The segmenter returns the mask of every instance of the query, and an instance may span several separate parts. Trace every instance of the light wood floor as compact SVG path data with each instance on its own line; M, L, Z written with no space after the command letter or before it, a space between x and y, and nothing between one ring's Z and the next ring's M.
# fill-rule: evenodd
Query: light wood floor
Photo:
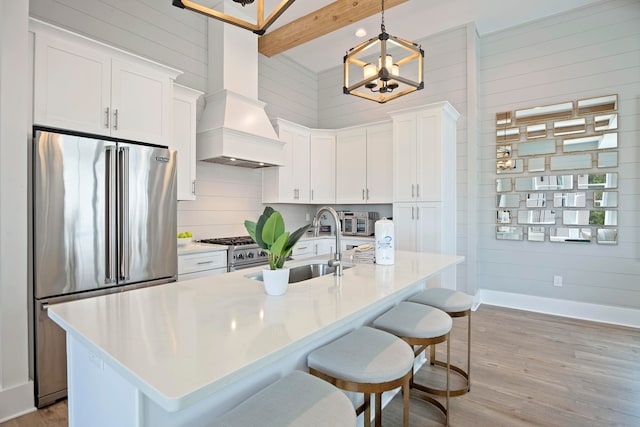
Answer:
M546 426L640 426L640 330L482 305L472 316L472 387L470 393L451 399L451 426ZM1 424L0 427L66 427L66 400L55 405ZM424 402L412 399L410 427L442 426L442 415ZM455 320L452 335L452 362L460 364L465 360L466 322L465 318ZM401 426L402 402L399 394L385 409L382 419L385 427ZM430 372L432 368L424 367L415 378L426 382L440 380L439 372Z

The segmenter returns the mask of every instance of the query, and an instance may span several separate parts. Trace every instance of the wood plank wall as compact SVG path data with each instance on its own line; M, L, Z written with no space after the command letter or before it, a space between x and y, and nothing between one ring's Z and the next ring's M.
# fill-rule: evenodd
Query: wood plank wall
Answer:
M483 37L480 42L479 75L480 108L479 187L478 286L485 289L623 307L640 308L640 204L640 145L639 141L640 75L640 3L636 0L610 0ZM619 97L619 244L615 246L585 245L527 242L495 241L495 114L499 112L617 93ZM553 287L553 275L561 275L565 279L562 287Z

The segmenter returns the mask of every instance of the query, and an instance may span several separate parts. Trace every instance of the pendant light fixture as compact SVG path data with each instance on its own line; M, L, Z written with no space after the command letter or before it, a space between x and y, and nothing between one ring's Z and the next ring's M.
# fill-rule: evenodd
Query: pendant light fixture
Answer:
M264 5L264 0L257 0L256 11L256 23L252 23L214 9L210 8L191 0L172 0L172 4L177 7L190 10L204 15L251 31L259 35L263 35L269 26L292 4L296 0L282 0L265 19L264 14L265 10ZM233 2L241 4L243 7L254 2L256 0L233 0Z
M424 51L416 43L390 35L386 31L384 20L384 0L381 0L381 33L376 37L370 39L348 50L344 58L344 93L383 103L414 91L423 89L423 65ZM376 48L380 52L378 58L371 60L371 48ZM361 79L352 84L350 82L350 73ZM395 61L388 47L394 48L393 52L396 56Z

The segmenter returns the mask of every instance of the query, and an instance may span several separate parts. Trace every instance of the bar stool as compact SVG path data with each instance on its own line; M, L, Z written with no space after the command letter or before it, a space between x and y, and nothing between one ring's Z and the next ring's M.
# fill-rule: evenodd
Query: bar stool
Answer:
M461 292L443 288L428 288L410 297L408 301L435 307L449 314L453 318L468 316L467 335L467 364L466 371L458 366L451 364L449 368L464 378L466 383L463 387L449 391L450 396L460 396L470 391L470 366L471 328L471 309L473 302L473 297ZM437 360L435 355L436 349L435 345L430 347L430 362L432 365L445 366L444 362ZM446 390L431 388L429 393L440 395L444 395Z
M257 426L266 427L323 427L328 426L351 427L356 426L356 416L351 402L343 392L330 384L304 372L295 371L257 393L214 422L212 427L253 427Z
M446 378L445 401L444 406L437 400L430 396L413 393L412 396L430 403L440 410L445 415L445 425L449 426L449 376L450 354L449 336L452 326L452 318L440 309L412 302L400 302L399 304L373 321L373 326L393 334L401 338L414 348L414 354L416 358L429 347L447 341L447 360L445 364L447 368ZM428 393L430 389L423 385L416 383L412 374L410 385L411 390L417 390Z
M383 392L402 387L404 400L403 426L408 427L409 413L409 384L412 373L414 356L410 346L404 341L389 333L365 326L357 329L346 335L308 354L308 364L310 373L346 391L364 393L364 403L354 411L358 415L364 412L364 427L371 427L371 394L375 394L375 427L381 426L381 396Z

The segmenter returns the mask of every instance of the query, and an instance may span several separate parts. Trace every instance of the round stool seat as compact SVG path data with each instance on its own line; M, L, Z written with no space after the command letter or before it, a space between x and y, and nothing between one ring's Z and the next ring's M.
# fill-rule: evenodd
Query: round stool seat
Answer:
M441 336L447 334L452 328L452 318L442 310L426 305L419 304L411 302L400 302L399 304L376 319L373 323L374 327L391 333L400 337L423 338L432 338Z
M320 427L329 426L352 427L356 425L356 416L351 402L343 392L325 381L300 371L294 371L275 383L263 389L211 424L215 427L253 427L258 426L267 427L302 427L315 426Z
M360 393L364 393L364 403L355 410L356 415L364 414L364 426L369 427L371 422L371 394L375 395L375 426L381 426L381 398L382 393L399 387L403 388L403 427L409 427L409 386L413 371L414 354L412 348L403 340L389 333L369 327L361 327L309 354L307 360L310 373L344 390Z
M452 312L460 312L470 310L473 304L473 298L465 293L453 290L442 288L428 288L410 297L408 301L422 304L432 306L449 313Z
M308 366L314 369L344 380L362 383L381 383L394 380L402 377L412 368L414 356L412 350L405 342L393 335L370 327L362 327L312 352L308 357Z

